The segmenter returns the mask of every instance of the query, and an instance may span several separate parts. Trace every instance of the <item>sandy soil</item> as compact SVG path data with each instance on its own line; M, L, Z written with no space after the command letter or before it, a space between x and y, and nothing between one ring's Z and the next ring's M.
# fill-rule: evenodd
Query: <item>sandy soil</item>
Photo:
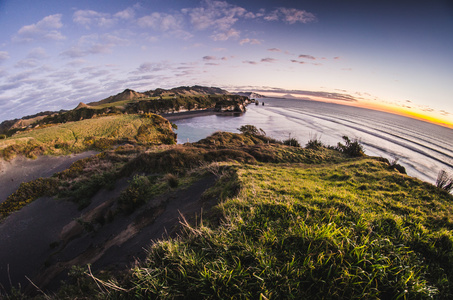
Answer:
M96 223L99 216L105 216L109 210L115 210L115 200L128 184L128 178L119 179L114 190L102 190L97 193L88 207L80 212L72 202L47 198L40 198L6 218L0 225L0 293L19 284L32 294L37 291L29 282L25 275L43 290L52 291L58 288L61 281L65 279L71 266L91 264L94 271L106 268L121 269L128 268L138 260L144 259L146 254L145 250L152 242L165 236L178 226L181 214L189 219L195 215L200 215L202 206L206 212L215 202L203 203L200 198L204 191L215 183L215 176L209 176L201 179L185 189L171 190L167 193L152 199L145 205L130 215L117 214L111 222ZM87 229L83 224L93 224L93 229Z
M60 172L66 169L74 162L80 159L96 154L97 152L93 151L89 151L78 154L67 156L41 156L33 160L21 156L15 158L11 161L7 162L0 159L0 203L4 201L12 193L16 190L22 182L27 182L42 177L50 177L55 173Z

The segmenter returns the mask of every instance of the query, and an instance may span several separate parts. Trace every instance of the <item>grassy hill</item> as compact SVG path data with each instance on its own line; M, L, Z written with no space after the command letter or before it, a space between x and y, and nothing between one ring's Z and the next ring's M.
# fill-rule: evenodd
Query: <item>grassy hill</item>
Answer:
M171 124L165 119L157 115L150 114L140 115L128 115L120 114L81 120L81 121L47 125L23 132L18 133L13 136L0 141L0 158L8 160L19 154L32 158L42 154L66 154L84 151L91 149L103 150L117 144L126 143L135 143L146 145L175 143L175 135L172 131Z
M170 202L158 202L157 199L190 199L186 192L206 178L214 178L216 182L205 186L199 205L206 208L198 216L188 215L180 216L181 223L170 231L168 237L154 242L146 252L146 257L132 267L115 272L102 269L93 271L81 260L68 271L70 276L60 290L46 293L47 298L87 299L102 298L193 299L197 298L216 299L362 299L366 298L393 299L450 299L453 295L453 226L452 195L441 189L401 173L401 169L384 159L362 156L361 151L347 152L358 145L352 142L338 147L327 148L313 140L305 148L284 145L257 132L238 134L219 132L197 143L144 149L136 148L109 150L91 159L87 159L53 177L54 193L74 199L91 198L103 188L122 182L123 178L132 178L117 198L109 201L110 212L102 218L81 218L84 230L98 232L129 215L138 217L130 224L139 224L144 216L152 217L151 222L170 209ZM93 249L104 249L106 245L98 245L88 252L95 257L101 256ZM86 262L92 262L85 253Z
M52 124L57 124L69 122L74 122L95 117L106 116L114 114L138 114L149 113L160 114L171 113L189 110L200 110L209 109L219 111L236 111L241 112L245 111L245 105L251 101L245 96L233 95L222 89L213 87L194 86L190 87L179 87L168 90L158 89L140 93L127 89L118 94L99 101L86 104L80 103L75 109L67 111L51 112L42 112L32 116L25 117L21 119L9 120L0 123L0 140L4 139L22 131L28 131L29 129Z

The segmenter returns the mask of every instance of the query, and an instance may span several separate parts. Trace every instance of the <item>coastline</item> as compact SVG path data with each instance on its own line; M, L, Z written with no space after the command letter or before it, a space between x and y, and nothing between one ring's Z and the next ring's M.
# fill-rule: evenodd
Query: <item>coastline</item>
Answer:
M170 121L175 121L183 119L198 117L205 116L220 114L223 114L220 112L213 111L215 110L211 108L208 109L200 110L195 110L180 112L169 113L161 114L160 115Z

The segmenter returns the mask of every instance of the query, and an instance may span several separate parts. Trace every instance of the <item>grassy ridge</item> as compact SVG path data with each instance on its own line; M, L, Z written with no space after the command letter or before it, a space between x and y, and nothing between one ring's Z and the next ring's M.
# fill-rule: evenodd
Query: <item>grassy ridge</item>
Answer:
M159 116L151 114L141 115L115 115L82 120L75 122L71 122L38 128L27 132L18 133L12 137L0 141L0 156L7 160L12 158L18 153L23 154L29 157L35 157L40 154L65 154L83 151L89 149L97 149L102 150L120 142L126 142L138 143L148 145L164 143L175 143L175 139L169 122Z
M453 295L453 196L444 190L401 173L389 162L381 158L351 157L347 146L329 149L321 145L303 148L284 145L263 135L218 132L196 143L143 150L127 147L109 151L76 163L67 171L58 174L59 185L75 197L88 199L100 188L112 184L121 177L137 174L118 200L122 211L131 212L152 199L152 195L164 193L168 186L189 185L194 174L209 172L217 177L217 184L204 192L203 201L217 201L217 205L195 224L184 223L177 237L158 241L147 250L147 259L126 272L113 275L102 271L96 283L76 267L72 270L74 283L63 286L55 298L73 298L223 299L451 299Z
M446 299L452 296L453 247L451 229L453 218L451 207L452 196L418 180L390 170L387 164L377 160L366 158L333 165L308 168L302 165L236 165L239 183L242 187L237 197L229 198L218 206L217 216L222 215L221 226L216 221L195 227L186 226L186 235L178 239L162 241L152 246L147 263L133 270L129 283L130 290L122 296L134 294L151 298L200 297L211 299L235 298L240 299L350 299L359 298L404 299L437 297ZM433 223L433 219L444 221Z

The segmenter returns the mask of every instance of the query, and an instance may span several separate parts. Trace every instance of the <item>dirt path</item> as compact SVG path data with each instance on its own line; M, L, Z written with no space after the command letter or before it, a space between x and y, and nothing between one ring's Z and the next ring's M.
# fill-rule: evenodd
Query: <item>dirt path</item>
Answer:
M67 156L41 156L34 160L23 157L17 157L11 161L7 162L0 159L0 203L4 201L12 193L16 190L22 182L27 182L42 177L50 177L55 173L60 172L66 169L74 162L80 159L96 154L97 152L93 151L89 151L78 154Z

